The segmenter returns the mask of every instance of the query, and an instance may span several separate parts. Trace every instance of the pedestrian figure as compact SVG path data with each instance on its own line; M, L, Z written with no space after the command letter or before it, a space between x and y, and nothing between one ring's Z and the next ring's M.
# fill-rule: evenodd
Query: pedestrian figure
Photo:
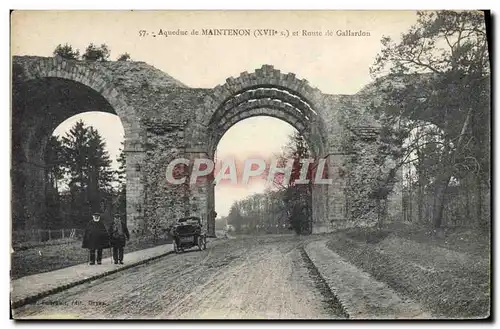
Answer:
M89 264L94 265L96 261L96 252L97 254L97 263L99 266L102 262L102 253L103 249L110 247L110 238L107 230L104 224L99 217L101 217L100 213L94 213L85 230L82 246L84 248L89 249Z
M125 220L122 220L120 214L115 214L113 220L111 232L111 244L113 248L113 254L114 264L119 264L117 263L123 264L124 251L124 247L126 243L126 239L127 240L131 239L129 233Z

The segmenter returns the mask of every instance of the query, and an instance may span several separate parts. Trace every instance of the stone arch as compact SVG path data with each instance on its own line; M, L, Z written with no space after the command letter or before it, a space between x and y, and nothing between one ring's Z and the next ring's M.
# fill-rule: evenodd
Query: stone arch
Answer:
M290 124L298 129L301 133L305 131L308 127L308 123L301 122L301 117L294 115L287 107L283 107L273 104L269 106L263 106L260 104L258 104L253 107L249 107L239 111L235 114L229 117L225 117L220 123L220 127L223 129L217 134L222 135L232 126L238 122L247 118L260 115L266 115L280 119Z
M216 86L212 96L211 96L215 103L222 104L227 100L244 92L247 90L258 87L279 87L293 95L298 96L303 99L308 101L312 108L316 110L321 101L321 92L316 88L312 88L306 79L300 80L292 73L284 74L277 70L271 65L263 65L260 69L256 69L254 73L242 72L239 77L235 78L231 77L227 79L225 84Z
M238 122L251 117L260 116L268 116L283 120L295 128L307 138L311 122L296 112L294 108L288 104L277 100L263 99L259 99L258 101L249 103L242 103L222 117L215 127L211 126L210 134L209 149L209 154L213 153L223 135L235 124ZM312 143L308 140L310 144Z
M205 129L204 140L198 140L198 144L206 144L206 155L212 159L218 143L226 131L236 123L247 118L257 116L270 116L283 120L297 129L305 138L314 157L319 158L325 156L329 149L326 126L324 121L322 105L324 101L322 94L318 89L312 88L306 80L300 80L292 73L284 74L270 65L264 65L252 73L242 72L239 77L226 79L226 83L215 87L212 94L206 97L204 102L206 111L200 114L198 120L198 128ZM213 185L207 187L207 208L206 213L211 213L214 209L214 192ZM315 216L325 216L322 206L318 204L313 212L312 224ZM324 189L313 188L313 203L320 199L318 196ZM214 223L209 223L209 230L214 227Z
M107 72L105 67L98 63L65 60L60 57L51 58L29 57L15 57L13 65L13 117L16 110L16 99L23 93L28 93L37 88L43 89L44 85L65 85L71 96L71 91L77 90L82 94L86 94L93 98L96 104L103 106L103 111L116 114L120 119L124 130L125 140L124 150L127 158L126 178L127 182L127 218L132 229L141 214L141 206L143 202L143 186L137 169L143 158L143 137L140 120L135 108L127 104L126 99ZM53 125L50 134L56 126L66 119L74 115L85 111L73 110L77 106L72 104L72 110L68 109L68 114L53 115L49 113L42 117ZM38 131L43 123L23 122L21 124L13 123L13 135L16 134L15 130L26 128ZM43 174L32 174L30 188L42 190L45 184ZM28 104L21 100L19 106L26 106L26 111L22 110L20 115L25 118L32 115L37 108L39 104ZM38 225L37 219L29 219L23 227L34 227ZM37 154L30 157L38 159L43 152L44 146L43 141L38 147ZM27 143L32 143L38 133L33 133L36 135L27 137ZM15 159L12 166L24 168L18 171L27 170L24 165L18 166ZM49 109L51 103L50 99L46 98L46 102L43 106ZM39 202L40 198L25 198L30 202ZM23 150L23 146L20 146L22 153L33 152L28 149ZM49 128L46 127L44 132L39 133L47 136ZM21 94L16 93L15 88L22 90ZM39 97L43 98L43 92L39 92ZM63 108L65 104L58 104L59 108ZM34 208L39 210L39 205Z
M216 121L227 112L243 103L265 99L278 100L291 106L307 118L313 117L317 114L306 101L295 95L291 94L286 90L273 87L267 87L258 86L244 91L235 95L222 103L212 116L210 122L211 124Z
M283 74L271 65L264 65L253 73L243 72L236 78L227 78L225 84L216 86L212 94L206 97L205 103L210 109L205 116L201 116L202 126L208 127L209 142L208 149L210 155L214 151L218 142L222 136L219 131L228 129L220 124L228 121L223 119L230 114L238 118L243 116L247 117L259 115L266 115L280 118L294 126L299 122L306 128L302 133L307 134L309 144L314 151L315 155L322 156L327 152L326 127L322 115L322 95L319 89L311 87L306 79L300 80L292 73ZM280 111L287 113L286 117L276 113ZM261 108L260 113L256 112L256 108ZM290 121L291 116L296 117ZM233 124L241 120L233 121Z
M94 63L81 63L77 61L66 60L59 56L52 58L41 58L31 63L24 72L24 82L46 78L55 78L64 79L77 82L93 90L102 96L110 105L120 118L125 131L125 139L136 137L135 144L142 144L138 137L141 130L139 118L134 107L129 106L116 87L113 85L111 77L102 69L97 68Z

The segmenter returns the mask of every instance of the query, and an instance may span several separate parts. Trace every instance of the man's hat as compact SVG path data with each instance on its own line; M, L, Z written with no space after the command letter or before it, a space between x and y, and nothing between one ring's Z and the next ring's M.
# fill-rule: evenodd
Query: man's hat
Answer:
M97 212L95 212L91 215L94 216L101 216L101 213Z

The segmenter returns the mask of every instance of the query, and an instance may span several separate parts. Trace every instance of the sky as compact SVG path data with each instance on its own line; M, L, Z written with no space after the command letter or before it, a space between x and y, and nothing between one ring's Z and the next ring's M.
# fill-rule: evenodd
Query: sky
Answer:
M110 48L112 60L127 51L135 61L143 61L167 73L190 87L212 88L225 82L226 78L239 75L243 71L251 72L265 64L269 64L285 73L292 72L300 79L306 78L312 86L331 94L354 94L371 81L369 70L381 48L380 39L385 35L396 39L416 21L416 11L274 11L270 12L248 11L169 11L110 11L106 12L76 11L59 12L55 11L15 11L11 16L11 55L27 55L50 56L58 44L68 43L82 52L89 43L100 44L105 43ZM265 158L280 151L293 129L290 125L273 118L257 117L239 122L226 133L218 145L217 154L244 157L245 152L240 145L246 145L247 154L258 154ZM98 112L88 112L68 119L56 128L54 134L64 134L79 118L98 129L105 140L112 159L116 158L123 139L123 128L118 117L110 114ZM214 28L273 29L280 31L298 32L299 36L279 37L195 36L152 36L160 31L197 30ZM246 188L223 185L216 188L216 210L220 216L226 215L232 203L249 195L263 191L264 184L254 184ZM337 31L362 31L370 35L362 37L337 36ZM303 36L305 30L309 35L321 30L323 36ZM150 34L141 38L141 30ZM330 30L334 36L324 36Z

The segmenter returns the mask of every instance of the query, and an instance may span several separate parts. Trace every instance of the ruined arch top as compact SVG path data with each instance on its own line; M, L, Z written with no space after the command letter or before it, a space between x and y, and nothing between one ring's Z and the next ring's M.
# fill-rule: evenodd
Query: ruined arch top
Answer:
M326 147L325 123L322 117L322 93L316 88L312 88L306 79L299 80L293 73L284 74L270 65L264 65L253 73L243 72L236 78L227 78L225 84L216 86L211 94L205 97L205 104L209 108L205 116L201 116L202 126L208 127L209 139L208 143L209 153L213 153L221 137L232 125L246 118L259 115L275 117L281 119L295 127L308 141L313 150L314 154L318 155L324 154Z
M217 104L222 104L228 99L240 93L252 88L271 86L278 86L288 91L292 94L301 96L311 104L313 108L317 107L321 99L321 91L316 88L312 88L306 79L299 80L294 73L283 74L271 65L263 65L260 69L256 69L254 73L243 72L236 78L231 77L227 78L225 84L216 86L213 91L213 94L209 96L212 101Z

